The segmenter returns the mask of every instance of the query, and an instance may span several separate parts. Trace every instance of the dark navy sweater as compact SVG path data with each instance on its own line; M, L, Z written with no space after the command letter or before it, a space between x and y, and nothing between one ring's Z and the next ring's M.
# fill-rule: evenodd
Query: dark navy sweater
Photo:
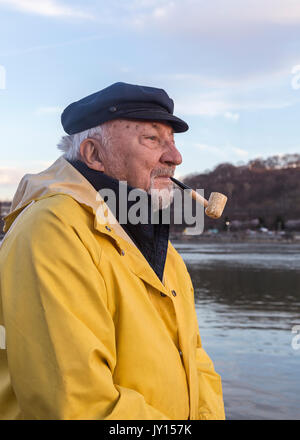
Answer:
M143 223L131 224L128 220L126 224L121 223L121 225L136 245L155 272L161 281L162 281L166 257L168 245L169 233L169 224L163 224L162 219L162 211L158 212L158 224L151 224L151 196L147 194L148 212L148 224L141 224ZM112 178L104 173L90 168L83 162L79 160L68 160L90 183L94 187L96 191L106 188L113 190L116 196L116 206L110 206L109 201L109 197L106 202L114 215L119 222L120 217L119 208L119 180ZM137 201L127 201L127 211ZM127 188L127 193L134 188L128 185Z

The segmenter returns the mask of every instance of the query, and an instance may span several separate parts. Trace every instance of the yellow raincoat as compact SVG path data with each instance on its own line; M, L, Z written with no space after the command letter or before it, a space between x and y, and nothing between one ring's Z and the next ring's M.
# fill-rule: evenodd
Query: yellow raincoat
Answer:
M130 419L134 420L157 419L225 419L220 375L215 372L212 362L202 347L195 310L193 286L183 260L169 242L163 282L161 282L142 254L118 223L108 223L107 206L89 182L61 156L50 168L36 175L25 175L21 181L13 201L11 213L6 217L5 236L0 252L0 419Z

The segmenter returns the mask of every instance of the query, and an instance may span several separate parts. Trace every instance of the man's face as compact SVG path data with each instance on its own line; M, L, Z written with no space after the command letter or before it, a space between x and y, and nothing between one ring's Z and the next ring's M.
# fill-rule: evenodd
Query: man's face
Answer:
M173 128L166 123L125 120L116 120L110 122L108 146L101 153L101 159L104 166L104 173L119 180L127 181L130 186L142 189L148 192L152 189L156 189L161 190L165 189L171 191L173 185L169 177L173 176L176 166L182 162L182 158L174 143Z

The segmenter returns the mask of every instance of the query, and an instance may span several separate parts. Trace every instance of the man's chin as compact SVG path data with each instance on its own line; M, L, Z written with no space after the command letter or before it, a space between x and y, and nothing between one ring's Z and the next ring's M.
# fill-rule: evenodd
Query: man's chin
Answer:
M168 178L164 178L166 177L162 178L157 178L153 180L155 181L151 184L150 189L150 190L154 189L158 191L167 191L171 192L174 186L172 181Z
M174 194L173 188L171 186L171 188L167 186L168 187L160 188L153 188L150 190L152 205L154 211L166 209L170 206L173 200Z

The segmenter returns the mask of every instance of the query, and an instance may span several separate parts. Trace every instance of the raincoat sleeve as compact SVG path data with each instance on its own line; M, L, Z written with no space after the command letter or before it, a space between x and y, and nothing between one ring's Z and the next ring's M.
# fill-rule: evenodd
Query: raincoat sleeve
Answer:
M196 358L199 387L199 420L225 420L225 414L222 390L221 378L219 374L217 374L214 368L213 362L202 347L199 331L197 327L197 339Z
M73 226L63 220L50 210L41 213L35 222L24 229L11 248L6 261L11 274L5 273L8 294L4 298L4 307L6 327L8 360L13 387L24 418L29 419L142 419L169 419L166 415L146 402L145 397L136 391L114 383L113 374L116 363L116 352L114 323L108 308L105 282L98 269L100 258L98 247L92 250L85 246L84 239Z

